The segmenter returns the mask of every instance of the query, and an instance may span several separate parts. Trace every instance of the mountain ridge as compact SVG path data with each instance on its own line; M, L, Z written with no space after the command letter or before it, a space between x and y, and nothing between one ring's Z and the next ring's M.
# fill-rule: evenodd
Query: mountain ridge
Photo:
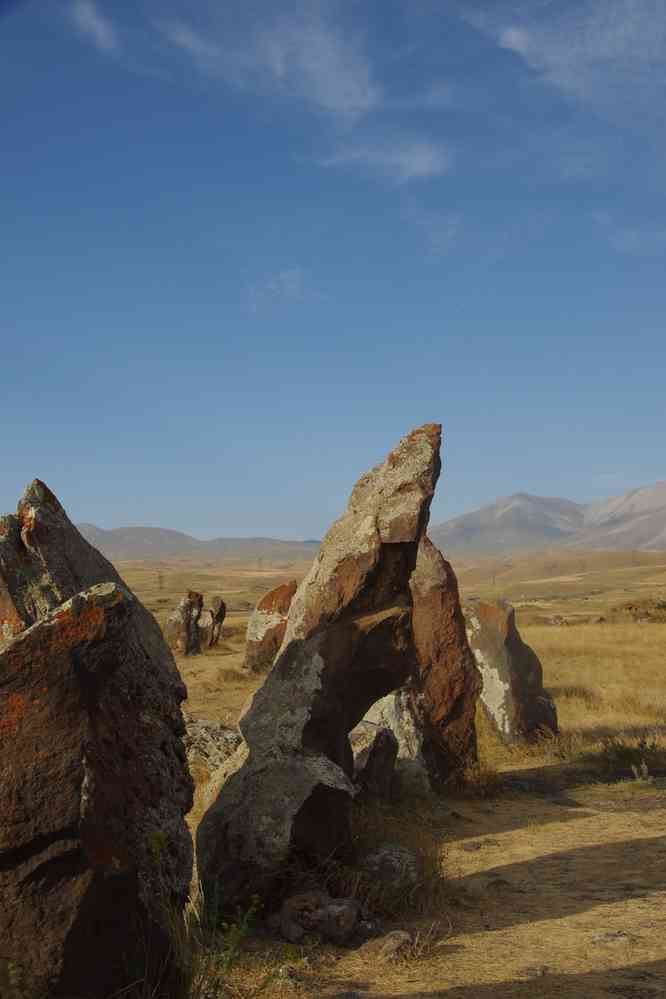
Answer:
M605 550L666 550L666 480L650 486L643 486L616 497L584 504L560 497L542 497L522 492L498 498L495 502L430 527L429 535L445 554L498 554L510 551L530 551L556 546ZM104 530L91 523L79 523L78 530L110 560L143 560L184 557L193 558L257 559L295 561L312 559L318 550L319 540L291 541L267 537L230 538L220 537L205 541L173 529L149 527L124 527Z

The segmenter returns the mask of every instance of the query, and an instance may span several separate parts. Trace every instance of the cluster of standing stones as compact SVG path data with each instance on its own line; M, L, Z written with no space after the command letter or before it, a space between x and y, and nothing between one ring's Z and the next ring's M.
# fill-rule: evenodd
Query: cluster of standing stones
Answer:
M193 746L217 762L216 782L196 834L196 865L205 896L230 909L256 890L271 899L291 862L312 863L351 852L350 807L357 794L390 794L395 760L415 782L440 793L460 782L476 759L475 712L480 703L502 740L524 739L557 725L554 706L544 690L538 657L520 639L510 605L471 600L463 610L453 569L426 536L430 505L440 471L441 427L430 423L410 433L354 486L346 512L332 525L304 582L281 585L260 601L248 625L246 669L269 672L240 718L238 735L212 723L193 721L186 732L181 706L187 695L169 646L188 656L218 642L226 609L221 598L205 612L201 594L189 592L165 627L166 636L106 559L82 538L48 488L36 479L21 496L16 515L0 518L0 778L0 982L19 979L29 995L101 999L141 979L167 996L180 975L172 934L190 891L194 848L185 822L194 794L186 756ZM283 911L284 934L296 940L295 910L332 928L331 938L357 916L353 903L328 899L320 891ZM367 725L377 736L355 760L350 735Z
M204 595L195 591L188 591L172 614L168 618L165 625L164 634L168 644L174 650L187 656L200 654L204 649L217 646L222 635L223 624L226 614L226 604L220 596L212 597L210 609L204 609Z

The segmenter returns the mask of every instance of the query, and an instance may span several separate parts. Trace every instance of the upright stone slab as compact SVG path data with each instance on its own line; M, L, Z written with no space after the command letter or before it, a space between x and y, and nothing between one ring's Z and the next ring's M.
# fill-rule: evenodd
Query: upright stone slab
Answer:
M452 568L429 538L424 537L419 547L416 569L410 581L413 603L412 622L419 667L417 677L407 686L408 700L417 725L421 732L421 750L432 785L438 789L462 783L467 766L476 761L475 711L481 687L481 678L467 640L465 622L460 603L457 581Z
M543 673L540 661L534 650L523 641L516 626L514 609L506 600L490 601L473 599L466 602L464 609L468 638L483 680L481 703L487 716L500 739L507 743L535 738L540 731L556 733L558 729L556 707L543 685Z
M298 586L296 579L275 588L261 598L249 619L246 635L246 649L244 667L251 673L263 672L270 669L284 638L289 610Z
M329 530L312 567L293 598L283 642L274 665L239 723L250 755L228 779L198 828L197 841L199 871L208 898L221 894L228 904L262 880L276 875L291 855L320 860L350 845L348 810L352 794L353 757L347 733L361 720L372 703L404 683L418 668L412 633L410 583L440 468L440 426L429 423L407 435L382 463L361 478L353 490L346 512Z
M413 601L412 618L413 635L419 668L402 689L388 695L372 707L367 717L368 722L389 728L397 739L398 752L397 773L402 791L419 794L443 790L463 783L467 767L476 761L475 711L481 685L481 678L467 640L456 577L450 565L428 538L424 537L419 546L416 568L410 580L410 589Z
M33 482L20 501L17 515L0 519L0 709L0 955L28 995L73 996L101 999L146 975L148 982L174 982L178 975L171 948L172 923L185 903L192 867L192 850L184 819L192 801L192 785L185 759L180 704L187 694L155 620L124 585L111 565L78 534L56 499L42 483Z
M208 633L203 628L203 636L199 625L203 610L203 595L195 591L189 591L179 603L176 609L167 619L165 627L165 637L171 649L186 656L200 654L202 650L202 642L206 643L209 639L212 628L212 614L208 623Z
M217 646L222 635L223 625L226 615L227 609L226 604L221 596L212 597L210 610L212 617L212 628L209 643L209 647L213 647Z

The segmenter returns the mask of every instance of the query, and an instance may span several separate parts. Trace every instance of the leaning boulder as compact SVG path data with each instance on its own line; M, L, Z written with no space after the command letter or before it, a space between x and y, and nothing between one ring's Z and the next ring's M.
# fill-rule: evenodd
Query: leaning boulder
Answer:
M429 423L406 436L382 463L361 478L353 490L346 512L330 527L312 567L293 598L283 642L273 667L238 723L250 751L246 761L228 779L201 823L197 835L198 864L206 898L222 895L227 904L259 882L275 877L292 854L310 861L327 858L350 847L349 807L353 793L353 757L348 735L375 701L405 683L418 667L412 634L410 579L415 567L419 543L426 529L430 505L440 468L440 426Z
M255 673L267 671L272 665L284 638L289 610L298 586L296 579L275 588L265 595L258 603L249 619L246 636L246 649L244 667L250 672Z
M208 636L205 629L205 621L203 632L199 625L203 611L203 594L190 590L179 603L177 608L167 619L165 627L165 637L171 649L186 656L199 654L202 650L202 641L204 648L212 630L212 614L208 623Z
M192 803L192 786L182 741L184 726L180 706L187 693L156 622L122 582L110 564L77 533L56 498L37 481L24 493L16 516L0 520L0 677L0 733L2 737L0 833L0 935L2 957L15 969L26 994L74 995L102 999L143 977L148 988L179 979L173 957L173 921L185 904L192 866L192 849L184 818Z
M558 733L556 705L544 688L542 666L534 650L523 641L516 626L514 608L505 600L489 601L470 599L464 607L469 641L483 680L481 703L485 713L501 740L508 743L534 738L541 732Z

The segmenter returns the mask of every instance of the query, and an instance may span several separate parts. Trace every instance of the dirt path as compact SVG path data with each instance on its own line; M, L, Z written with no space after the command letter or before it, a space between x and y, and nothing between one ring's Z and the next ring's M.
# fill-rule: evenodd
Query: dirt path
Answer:
M458 802L441 817L442 847L452 902L440 921L443 939L422 956L399 964L370 966L353 951L332 951L315 958L312 971L293 983L277 984L271 994L321 997L327 999L434 999L439 996L448 999L611 999L653 999L666 995L666 782L571 786L564 794L560 787L550 793L541 793L513 791L492 800ZM425 930L425 923L403 924L403 928Z

